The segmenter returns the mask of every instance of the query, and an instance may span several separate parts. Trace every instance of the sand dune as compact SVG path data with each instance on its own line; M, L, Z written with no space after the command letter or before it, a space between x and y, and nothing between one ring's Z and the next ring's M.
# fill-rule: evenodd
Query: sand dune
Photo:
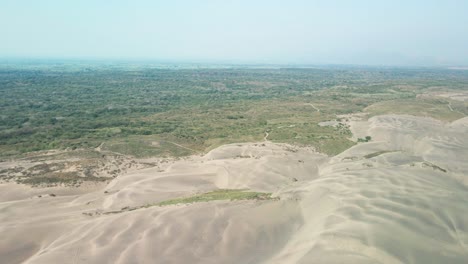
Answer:
M161 172L161 167L141 169L116 178L106 186L87 187L79 191L65 188L53 190L58 196L49 196L50 190L28 187L9 183L0 185L0 254L2 263L293 263L468 263L468 257L468 136L468 117L446 124L432 119L409 116L386 115L372 118L368 121L351 121L352 129L356 137L371 136L373 140L367 143L361 143L332 158L316 153L311 149L267 142L225 145L204 155L171 161ZM221 188L242 188L271 193L280 200L252 201L219 201L145 208L113 214L104 214L121 208L152 204L172 198L186 196Z

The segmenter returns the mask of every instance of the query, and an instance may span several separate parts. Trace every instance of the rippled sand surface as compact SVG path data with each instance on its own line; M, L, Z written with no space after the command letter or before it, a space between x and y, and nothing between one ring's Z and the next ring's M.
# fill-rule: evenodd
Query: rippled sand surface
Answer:
M356 137L371 136L373 141L359 144L332 158L317 153L312 150L268 142L226 145L216 149L203 156L171 161L162 172L159 168L142 169L114 179L109 185L80 190L54 190L57 196L50 196L51 190L34 188L13 184L0 184L0 255L2 263L311 263L468 263L468 117L451 123L443 123L432 119L409 116L385 115L350 124ZM242 188L271 193L280 200L250 201L223 201L205 202L185 205L157 206L108 214L126 207L135 207L212 190L219 188L238 189Z

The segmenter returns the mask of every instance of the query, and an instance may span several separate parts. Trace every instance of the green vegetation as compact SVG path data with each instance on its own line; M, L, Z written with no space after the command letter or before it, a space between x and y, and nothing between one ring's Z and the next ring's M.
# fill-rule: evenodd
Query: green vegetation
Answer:
M172 199L158 203L157 205L162 206L178 204L186 204L200 202L206 202L220 200L228 200L232 201L237 200L269 200L273 199L270 193L251 192L243 189L221 189L201 194L189 197L183 198Z
M56 186L59 184L63 184L69 186L78 186L84 181L82 180L88 181L101 182L108 181L108 178L100 177L89 176L85 178L81 178L73 173L68 174L62 173L63 174L54 173L54 175L47 176L25 177L17 182L34 186Z
M377 152L371 153L364 156L364 158L368 159L379 156L383 154L395 152L397 151L379 151Z
M34 151L54 149L78 149L91 150L99 146L104 150L140 157L155 156L182 156L204 152L226 143L253 141L261 141L268 130L268 140L299 145L310 145L329 155L337 154L353 145L349 140L350 132L346 126L332 127L319 127L317 123L336 119L336 115L367 111L374 115L385 113L400 113L430 116L444 120L453 120L467 114L468 110L465 103L452 104L452 110L447 106L449 101L439 98L425 98L418 96L428 90L463 89L468 81L468 72L433 69L354 68L350 67L313 69L256 69L252 68L226 69L172 69L130 65L14 65L0 66L0 158L10 158Z
M447 172L447 170L440 167L432 163L425 161L427 162L423 162L422 165L424 167L429 167L433 169L433 170L437 170L445 173Z
M361 142L367 142L371 141L372 137L371 139L371 136L366 136L363 138L358 138L358 140L356 141Z
M114 214L137 210L138 209L147 208L157 206L164 206L182 204L190 204L200 202L206 202L224 200L234 201L239 200L278 200L278 198L271 197L271 193L254 192L243 189L220 189L209 192L188 197L183 198L179 198L168 200L158 203L153 204L149 204L142 206L130 207L128 206L121 209L122 210L104 212L104 214ZM92 216L97 213L87 212L86 211L85 215Z
M448 101L444 99L434 98L420 98L416 100L414 99L402 99L379 102L365 109L370 113L371 117L372 116L384 114L403 114L430 117L440 120L445 121L453 121L463 117L467 114L457 111L451 110L448 106ZM466 110L466 106L461 108Z

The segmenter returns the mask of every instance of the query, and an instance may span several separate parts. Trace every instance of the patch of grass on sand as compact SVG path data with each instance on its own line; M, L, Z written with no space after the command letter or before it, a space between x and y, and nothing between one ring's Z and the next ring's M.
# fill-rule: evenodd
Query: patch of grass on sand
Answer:
M440 167L432 163L428 162L423 162L422 165L424 167L429 167L433 169L434 170L438 170L445 173L446 171L447 173L447 170Z
M84 181L101 182L107 181L110 179L107 177L94 177L96 176L82 177L76 176L72 173L54 173L49 175L41 176L24 177L25 179L18 178L17 183L27 184L35 187L43 185L50 186L56 186L62 184L69 185L67 186L74 185L78 185Z
M146 208L157 206L164 206L182 204L188 204L200 202L207 202L219 200L228 200L232 201L239 200L278 200L278 198L271 197L271 193L267 193L247 191L246 189L220 189L209 192L188 197L172 199L153 204L149 204L141 206L131 207L125 207L120 210L104 212L103 214L114 214L137 210L137 209ZM86 215L90 215L89 213L85 213Z
M200 202L206 202L220 200L232 200L230 201L239 200L272 200L271 193L266 193L246 191L245 189L221 189L189 197L172 199L161 202L155 205L162 206L178 204L184 204Z
M396 151L376 151L378 152L371 153L364 156L364 158L368 159L379 156L380 155L387 153L391 153Z

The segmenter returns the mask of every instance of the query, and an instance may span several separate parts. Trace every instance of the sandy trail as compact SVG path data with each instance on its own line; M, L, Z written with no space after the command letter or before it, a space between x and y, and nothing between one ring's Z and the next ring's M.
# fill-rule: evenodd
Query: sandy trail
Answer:
M169 163L162 172L159 168L141 169L116 178L109 185L79 192L65 189L56 197L44 196L38 199L37 194L45 191L14 184L0 184L0 256L4 263L61 263L68 259L73 263L467 263L468 257L468 162L468 117L446 124L432 119L409 116L385 115L354 123L360 133L372 136L372 142L359 144L332 158L316 153L309 149L268 142L225 145L213 150L202 157L197 156ZM275 201L221 201L161 207L151 207L114 214L103 214L123 207L143 205L220 188L248 188L256 191L271 192L281 200Z
M451 102L449 102L448 105L449 110L453 112L454 112L454 111L451 105Z
M189 150L193 152L198 152L198 151L187 147L174 142L165 140L164 142L166 142L172 144L181 148L183 148L187 150Z
M100 152L102 151L102 148L104 144L104 142L103 142L93 150Z
M465 114L457 110L454 110L452 106L452 102L448 102L448 107L451 112L456 112L462 114L464 117L465 115Z
M320 112L320 109L315 106L311 103L307 103L304 105L308 105L315 109L317 112Z

